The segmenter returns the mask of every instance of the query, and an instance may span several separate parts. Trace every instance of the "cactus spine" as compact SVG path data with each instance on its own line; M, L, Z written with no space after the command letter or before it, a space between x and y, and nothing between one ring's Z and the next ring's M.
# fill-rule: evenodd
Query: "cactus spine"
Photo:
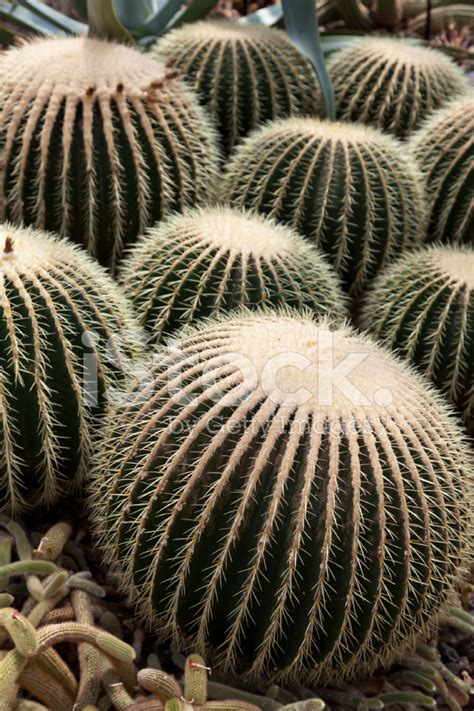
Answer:
M133 319L130 308L108 276L79 249L46 234L4 225L0 230L0 430L0 507L17 513L30 504L51 505L63 494L81 482L88 462L95 423L107 405L109 389L120 386L133 358L139 353L139 331Z
M361 324L385 344L413 362L441 388L462 413L467 423L472 424L474 413L474 387L472 369L474 358L474 251L464 248L434 246L407 255L395 263L377 279L371 292L367 298L361 317Z
M277 306L308 307L315 313L343 320L347 314L338 278L319 251L290 229L258 216L247 215L225 208L194 210L171 219L153 230L134 247L121 274L123 285L143 325L156 342L185 324L219 313L225 313L240 307Z
M474 246L474 97L471 96L435 113L412 138L410 147L424 174L430 209L430 221L428 235L430 239L445 242L468 243Z
M221 134L224 149L229 155L238 140L260 125L272 119L294 115L315 115L317 108L315 99L318 85L315 73L309 60L292 44L287 35L279 31L258 26L247 26L226 22L202 22L186 25L168 35L155 46L155 53L172 67L183 71L210 110Z
M394 139L368 127L325 122L314 119L290 119L267 125L248 138L237 150L229 166L222 193L234 206L256 209L295 228L326 252L352 295L357 296L372 277L403 249L414 246L425 237L425 206L421 175L414 162L405 156L406 151Z
M300 313L244 312L210 320L203 326L184 329L171 348L161 349L146 384L131 392L127 404L112 415L95 461L91 497L96 529L108 560L120 564L124 588L133 592L141 613L161 637L170 637L180 650L194 649L222 673L251 680L333 684L388 664L413 647L416 638L432 630L453 587L466 552L470 503L465 499L470 474L468 450L442 399L417 375L376 344L345 327L334 327Z
M369 37L348 48L343 49L333 54L328 62L328 69L332 80L335 96L337 117L343 120L360 122L373 125L400 138L406 137L418 128L424 119L448 101L467 92L468 85L463 73L450 59L437 50L408 44L396 39ZM320 106L324 100L318 89Z
M0 176L0 196L4 218L57 232L84 246L103 263L115 270L124 247L148 226L168 214L209 197L218 160L213 132L195 98L186 90L177 74L130 47L93 39L74 38L37 40L4 53L0 63L3 78L0 90L0 141L2 148L2 168Z

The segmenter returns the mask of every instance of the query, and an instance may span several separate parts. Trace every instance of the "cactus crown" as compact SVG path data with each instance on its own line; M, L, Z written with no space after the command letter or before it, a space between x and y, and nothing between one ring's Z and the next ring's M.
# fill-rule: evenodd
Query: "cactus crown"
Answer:
M327 253L351 294L358 295L374 275L402 250L420 243L425 234L426 210L420 171L396 140L370 127L328 122L310 118L292 118L268 124L254 133L241 144L230 162L221 195L235 207L256 209L295 228Z
M0 228L0 409L0 496L3 507L16 513L26 507L27 500L40 505L51 504L72 486L80 483L89 458L94 425L108 404L108 390L122 385L131 359L140 353L140 333L128 304L102 269L77 248L46 234L5 225Z
M438 241L474 244L474 140L474 95L469 96L437 112L424 123L419 131L414 134L410 143L410 147L424 174L430 209L429 238Z
M124 247L149 225L165 215L209 196L218 162L214 135L194 97L186 91L176 71L167 70L149 57L130 47L88 38L37 40L5 53L1 60L3 81L0 90L0 133L4 156L0 177L3 211L8 219L56 231L83 245L102 262L115 269Z
M95 485L91 500L99 535L108 560L120 563L125 588L135 592L143 616L154 621L157 634L172 637L178 647L207 653L210 663L229 675L322 683L368 673L378 665L392 662L435 624L465 556L470 517L465 497L469 457L461 436L440 398L393 356L350 329L291 312L242 312L182 331L180 341L161 351L146 385L132 392L127 405L111 417L95 462Z
M448 246L432 246L403 257L385 271L375 282L361 314L361 323L384 343L412 361L442 389L463 415L468 427L472 427L474 414L474 388L472 372L474 352L474 253L471 249Z
M122 283L144 325L156 341L185 324L216 313L226 312L245 305L252 308L260 306L306 306L319 314L328 314L335 318L345 319L346 313L345 305L337 276L326 262L326 258L294 231L260 216L236 212L228 208L196 209L170 219L150 232L131 252L122 272Z
M271 119L293 115L315 114L317 107L315 99L318 83L310 61L297 49L283 32L255 25L244 25L228 22L200 22L187 25L169 34L156 44L155 53L173 66L183 71L214 116L217 125L221 134L225 151L230 153L239 139L253 129Z
M438 51L428 48L415 46L395 39L369 37L362 40L354 46L342 49L330 58L328 66L335 94L337 118L371 124L401 138L411 134L427 116L454 97L466 93L468 85L462 71L448 58Z

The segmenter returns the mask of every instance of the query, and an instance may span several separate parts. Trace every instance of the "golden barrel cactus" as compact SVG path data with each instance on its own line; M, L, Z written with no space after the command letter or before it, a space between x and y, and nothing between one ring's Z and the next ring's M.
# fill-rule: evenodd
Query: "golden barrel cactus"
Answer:
M191 210L168 220L150 231L131 251L121 272L121 281L143 325L154 342L158 342L184 325L214 314L223 314L244 305L250 308L287 306L297 308L308 307L314 314L327 315L343 321L347 314L342 288L337 275L327 262L325 255L292 230L262 217L220 207Z
M414 134L410 142L410 147L423 173L430 206L430 216L428 232L428 239L442 242L465 243L474 246L474 95L470 95L437 112L424 123L419 131Z
M125 246L133 242L146 227L168 214L212 197L213 183L218 164L216 141L212 129L194 95L186 89L181 78L136 49L102 40L82 38L36 40L7 51L0 60L2 79L0 87L0 142L2 153L0 180L0 198L4 218L57 232L82 245L101 262L115 271Z
M134 594L140 612L161 639L170 639L176 649L203 652L218 673L249 680L331 684L368 673L410 651L417 640L433 631L455 586L469 545L470 505L467 494L471 472L468 450L444 402L421 377L369 339L346 327L313 320L308 314L286 312L243 312L184 329L172 345L159 351L146 383L130 392L126 403L111 415L96 456L90 501L101 546L108 561L119 565L124 589Z
M325 121L309 118L293 118L270 123L256 131L239 146L229 164L221 190L222 198L235 207L257 210L296 229L327 254L350 294L357 297L377 273L404 249L412 248L424 240L426 225L426 208L421 171L397 140L370 127Z
M378 37L366 37L356 44L334 53L328 61L328 68L334 89L337 119L369 124L401 138L405 138L418 128L424 119L446 103L466 93L468 89L467 81L462 71L453 61L438 50L410 44L397 39ZM319 89L319 104L323 107L323 98Z
M32 505L50 505L82 483L88 466L93 436L114 394L123 387L134 361L141 353L141 334L128 303L105 271L78 248L45 233L3 225L0 231L0 507L16 514Z
M383 343L411 361L441 388L463 416L468 425L474 425L474 251L468 248L445 246L430 246L401 258L385 271L375 282L365 301L361 316L361 324Z
M156 56L184 73L209 110L221 135L224 151L229 154L239 139L268 120L295 115L315 115L317 108L316 97L318 84L315 72L310 62L283 32L258 25L244 25L224 21L220 22L203 22L188 24L168 34L155 45L154 52Z

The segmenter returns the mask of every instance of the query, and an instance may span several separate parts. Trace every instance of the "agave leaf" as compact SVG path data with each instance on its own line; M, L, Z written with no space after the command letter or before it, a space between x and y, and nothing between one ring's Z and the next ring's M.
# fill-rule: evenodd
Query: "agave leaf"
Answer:
M114 5L117 16L124 26L131 31L147 22L150 17L159 10L165 4L166 0L114 0Z
M171 21L177 14L180 10L183 4L183 0L168 0L159 10L153 13L151 17L139 27L136 29L142 36L147 35L151 35L158 36L164 33L165 30Z
M241 18L239 22L243 24L257 24L271 27L279 23L283 18L283 8L279 5L273 5L271 6L257 10Z
M43 29L42 34L48 34L60 31L67 34L79 34L87 31L87 26L82 23L70 18L45 4L39 0L16 0L15 2L9 3L2 3L2 5L10 5L12 9L12 13L20 16L19 10L22 8L30 14L23 13L24 18L29 17L31 22L34 19L41 25L42 20L45 24L44 27L48 26L52 29L46 32Z
M67 34L55 25L27 9L17 4L1 1L0 4L0 21L7 22L11 24L21 32L38 34L43 36L54 35L62 35ZM5 32L9 29L2 24L2 31Z
M169 29L174 28L186 23L194 22L203 18L217 5L218 0L192 0L185 10L181 12L173 22Z
M314 65L325 99L328 118L334 119L335 115L334 95L326 65L319 31L315 0L282 0L282 5L286 28L294 43L307 55Z
M132 42L133 39L127 29L118 18L115 9L113 0L87 0L87 8L90 34L117 40Z

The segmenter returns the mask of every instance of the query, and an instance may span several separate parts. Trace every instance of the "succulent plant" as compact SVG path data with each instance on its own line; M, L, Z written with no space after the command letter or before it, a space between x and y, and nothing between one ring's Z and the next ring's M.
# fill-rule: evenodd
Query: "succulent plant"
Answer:
M317 109L316 96L318 84L315 72L310 62L296 47L284 32L256 25L244 25L222 21L218 22L202 22L186 25L168 34L155 45L154 52L157 57L185 74L210 111L220 132L225 153L229 154L240 138L268 120L295 115L315 115Z
M474 359L474 251L467 248L459 248L448 246L429 246L401 258L378 277L366 299L361 316L361 324L385 344L413 362L442 389L461 412L468 424L474 421L474 385L472 367Z
M470 516L466 494L470 473L469 455L458 426L442 400L421 376L376 344L351 330L288 311L235 314L183 330L174 345L160 350L145 384L130 392L127 402L111 415L95 460L90 498L98 540L108 561L119 564L124 588L134 594L138 610L161 638L170 638L177 649L200 652L219 673L254 681L275 680L325 684L364 675L404 654L437 624L465 558Z
M412 247L424 239L426 210L421 175L418 168L396 140L369 127L295 118L269 124L252 134L237 150L228 167L227 176L223 183L222 194L234 207L256 209L295 228L327 253L351 294L358 296L372 277L403 249Z
M447 102L466 93L468 88L467 81L461 69L446 56L437 50L410 44L396 39L376 37L368 37L361 40L357 44L334 53L328 61L328 68L334 89L337 118L373 125L400 138L406 137L418 128L424 119Z
M338 279L323 254L292 230L257 215L245 214L226 208L194 209L169 220L150 231L132 250L121 273L122 284L145 328L156 343L184 325L214 314L228 312L242 306L253 308L264 306L308 307L313 313L343 320L347 315L342 289Z
M474 244L474 140L474 96L471 95L437 112L425 122L420 130L413 135L409 145L424 174L430 209L428 238L436 241Z
M0 139L3 159L0 180L0 193L4 218L55 231L80 244L114 271L125 247L151 224L168 214L209 198L218 161L214 134L195 97L187 90L175 71L171 71L133 48L96 39L68 38L36 40L6 52L0 62L3 79L0 89Z
M62 495L81 483L90 454L91 439L101 415L107 407L114 388L122 387L132 360L140 354L140 332L129 305L105 272L78 248L44 233L3 225L0 230L0 508L18 513L29 504L51 505Z

